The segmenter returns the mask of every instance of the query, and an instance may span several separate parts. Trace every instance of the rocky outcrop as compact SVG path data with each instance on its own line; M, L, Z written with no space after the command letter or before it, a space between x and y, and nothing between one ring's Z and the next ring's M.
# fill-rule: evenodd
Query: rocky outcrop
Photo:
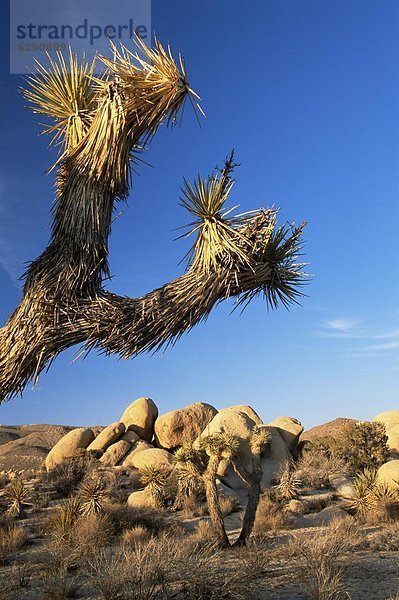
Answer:
M244 413L257 425L262 425L263 423L262 419L259 416L253 408L247 405L234 405L228 408L231 410L235 410Z
M259 428L266 430L271 437L269 444L268 444L262 457L262 468L263 472L261 484L264 487L269 487L286 461L293 459L284 440L278 428L271 426L263 426Z
M374 422L378 422L382 423L385 427L388 440L388 445L391 450L399 454L399 410L392 410L390 411L386 411L379 414L373 419Z
M81 451L86 449L95 437L92 429L84 428L78 428L72 430L67 434L51 449L46 458L45 463L46 469L49 470L62 463L65 459L70 458L76 455Z
M146 467L153 467L162 468L169 471L172 471L175 465L173 455L164 449L155 448L147 449L135 453L130 460L130 465L140 470Z
M275 427L278 431L292 454L296 453L298 443L300 436L304 430L304 428L300 422L300 421L292 417L279 417L269 424L269 426Z
M131 430L138 434L140 438L148 442L152 441L154 430L154 424L158 416L158 410L153 400L147 397L142 397L131 403L126 409L120 419L120 420L125 426L126 430Z
M177 410L169 412L161 416L156 420L154 430L156 446L169 450L174 449L186 442L193 442L204 430L216 415L217 411L214 407L205 403L199 402Z
M256 424L246 413L234 407L223 409L219 411L196 440L197 445L201 440L210 435L217 433L224 432L237 438L239 445L237 456L241 460L246 464L250 462L251 458L251 454L249 446L248 439L256 426Z
M105 466L116 466L126 455L132 447L130 443L124 440L119 440L109 446L101 457L100 462Z
M134 467L133 460L134 456L139 452L150 449L155 448L150 444L143 440L138 440L131 448L124 458L123 462L121 463L123 467Z
M384 464L378 469L377 476L377 482L383 484L387 485L391 487L399 487L399 460L391 460Z
M147 487L142 490L132 492L129 496L127 500L127 504L129 507L142 508L154 508L154 503L153 498L150 491L148 487Z
M118 422L116 422L111 424L104 428L87 448L88 451L104 451L112 444L121 437L121 436L125 431L125 424Z

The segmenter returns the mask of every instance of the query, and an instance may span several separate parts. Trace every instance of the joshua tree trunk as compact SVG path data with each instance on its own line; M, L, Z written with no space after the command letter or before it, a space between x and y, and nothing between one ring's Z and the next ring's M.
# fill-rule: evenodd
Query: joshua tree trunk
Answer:
M213 527L218 540L219 545L223 548L230 547L230 543L225 528L222 513L219 502L216 484L216 477L221 458L217 455L211 455L209 462L203 476L205 487L207 503Z
M252 454L252 472L250 473L243 467L237 464L234 464L234 468L241 478L249 485L248 500L244 515L240 534L234 545L237 546L245 546L252 532L255 520L257 508L259 503L260 491L260 487L262 476L261 459L260 454L261 453Z
M140 298L127 298L108 293L104 288L104 281L108 276L108 244L113 210L117 201L127 196L129 190L131 153L151 139L162 121L175 121L187 96L193 102L182 59L178 70L170 53L157 42L154 49L142 48L149 61L135 59L129 51L114 49L114 60L102 59L107 69L106 77L95 80L87 65L79 66L75 57L70 56L70 71L61 56L58 63L51 61L51 71L40 68L37 76L30 78L31 89L25 93L36 112L52 117L56 123L46 131L56 132L56 140L64 142L64 153L57 164L57 191L50 243L40 257L31 263L26 274L22 301L0 332L0 402L22 392L28 382L36 379L42 370L65 348L84 343L83 352L95 348L106 353L118 353L123 359L172 343L197 323L206 318L216 303L235 295L244 303L262 293L273 308L281 301L286 305L302 294L297 289L302 280L302 264L297 262L302 228L276 227L277 210L261 210L237 217L227 216L230 212L225 207L232 185L233 155L226 163L224 169L185 187L183 204L195 218L192 231L197 233L186 273L179 278Z

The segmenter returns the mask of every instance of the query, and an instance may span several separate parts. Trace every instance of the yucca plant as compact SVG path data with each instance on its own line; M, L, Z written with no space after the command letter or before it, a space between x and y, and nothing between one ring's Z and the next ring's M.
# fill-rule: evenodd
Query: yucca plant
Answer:
M177 479L177 492L174 504L174 509L179 509L185 498L198 497L204 493L204 485L202 477L205 467L202 457L201 452L195 450L193 444L185 442L182 446L175 451L174 458L176 464L175 475Z
M347 510L356 515L359 519L364 520L371 510L372 504L372 496L375 485L375 479L373 482L369 475L363 476L360 474L353 482L353 495L345 500Z
M298 498L300 490L301 481L297 474L296 470L287 465L278 475L278 484L276 488L276 493L278 498L282 500L289 500Z
M17 478L12 481L4 491L4 495L8 502L7 512L11 517L20 519L25 517L25 511L29 497L29 491L24 482L21 479Z
M68 60L61 55L51 60L48 68L40 65L28 81L29 87L25 94L34 110L52 119L46 129L62 147L56 166L56 197L50 242L43 254L30 264L26 273L22 301L0 333L0 401L22 392L28 381L37 379L42 370L63 350L77 344L83 344L82 353L93 349L127 358L167 346L208 316L213 307L224 300L234 296L242 306L261 294L270 307L295 303L302 296L303 264L300 259L303 225L277 227L277 209L262 209L244 214L234 214L227 204L233 185L234 155L229 156L222 168L183 187L183 203L194 219L187 233L196 235L185 274L140 298L128 298L107 292L103 283L109 277L108 244L113 214L117 201L125 199L129 191L132 163L163 122L172 125L177 122L187 99L198 109L197 97L189 85L184 60L174 61L171 51L157 41L151 50L139 42L144 59L124 47L112 48L112 58L96 57L105 66L102 76L93 77L93 65L80 64L71 52Z
M87 515L98 514L102 512L104 508L104 505L108 496L108 488L107 481L97 476L95 477L89 477L81 483L77 496L81 504L80 510L83 515Z
M155 507L160 508L165 507L165 483L169 474L168 470L161 466L153 465L145 465L140 468L140 477L141 481L148 489L151 495L152 500Z
M61 544L66 543L70 541L75 527L81 514L81 509L82 505L81 500L77 497L69 497L58 507L50 517L50 528L56 541Z

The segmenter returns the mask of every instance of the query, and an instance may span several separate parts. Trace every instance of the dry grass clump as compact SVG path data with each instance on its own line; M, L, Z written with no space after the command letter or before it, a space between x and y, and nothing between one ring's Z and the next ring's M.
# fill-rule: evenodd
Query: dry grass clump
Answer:
M344 575L349 562L346 555L353 546L354 540L354 533L350 526L345 521L335 523L327 529L310 534L303 535L293 535L289 543L288 550L300 562L295 578L306 597L312 600L337 600L348 597L343 580ZM345 562L341 560L345 556Z
M261 537L268 532L274 532L288 527L287 518L284 509L284 505L280 501L273 499L272 495L267 493L263 493L260 498L256 514L253 532L257 537Z
M379 531L373 532L368 539L367 544L370 549L374 551L399 551L399 522L395 522L384 525Z
M78 499L72 497L68 499L50 515L46 525L51 535L49 543L49 547L57 551L57 549L68 548L73 552L74 556L79 557L88 556L110 543L114 532L114 526L112 521L108 515L100 513L86 513L82 514L82 504Z
M205 502L201 501L199 497L195 495L189 496L182 496L180 499L180 508L183 514L187 518L193 518L202 517L208 515L208 508Z
M91 453L85 452L79 455L69 458L44 475L44 481L50 483L56 492L59 498L65 498L75 492L85 477L94 472L99 463Z
M238 558L244 570L244 574L251 580L265 576L269 572L270 566L270 550L259 544L253 542L246 546L238 549Z
M105 506L104 513L110 520L116 535L122 534L125 531L139 525L146 527L151 532L155 535L168 529L169 525L163 513L154 509L141 507L141 508L130 507L124 504L111 504Z
M46 576L41 585L41 591L40 600L64 600L78 598L79 596L78 589L75 578L69 576L67 572L62 571Z
M69 543L75 532L76 525L81 513L81 503L79 499L74 497L71 497L66 500L50 514L45 526L51 533L54 540L61 545Z
M303 485L315 489L319 489L325 487L330 487L330 483L329 476L340 475L345 475L349 474L350 469L345 460L329 453L323 447L313 444L309 444L305 446L297 463L297 476L301 481Z
M224 495L220 495L219 498L219 503L223 517L225 517L239 510L239 504L235 497Z
M0 566L9 563L15 555L16 551L22 547L26 541L26 534L23 528L12 522L4 519L0 523Z
M145 544L137 544L132 548L123 547L115 551L109 552L105 551L99 552L95 558L90 562L91 571L90 575L93 587L100 593L100 597L104 600L129 600L133 598L137 600L158 600L162 598L167 598L165 569L170 558L165 552L161 552L159 546L153 540Z
M121 542L124 547L133 547L137 545L144 544L148 543L151 539L152 535L148 528L142 525L137 525L133 527L124 531L121 536Z

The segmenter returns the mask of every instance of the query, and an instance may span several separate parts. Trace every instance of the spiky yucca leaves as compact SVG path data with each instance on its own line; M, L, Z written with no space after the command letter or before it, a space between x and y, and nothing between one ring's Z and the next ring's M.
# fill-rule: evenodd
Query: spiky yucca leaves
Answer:
M77 496L81 504L81 513L85 516L87 515L98 514L102 512L108 496L108 488L107 481L99 476L94 476L88 478L82 482L79 488Z
M176 465L175 474L177 478L177 492L174 504L174 509L179 509L186 498L197 496L197 497L204 493L204 486L202 476L206 466L203 460L202 453L195 449L191 442L184 442L182 446L175 451L174 458Z
M276 227L277 210L270 209L235 216L225 207L232 187L233 156L228 159L223 169L214 172L210 178L187 189L186 204L197 221L192 227L198 235L186 274L141 298L127 298L106 292L102 284L109 273L107 258L112 212L116 201L126 196L128 190L131 152L150 138L162 121L174 122L186 98L192 99L193 94L188 85L183 62L179 71L168 52L157 42L154 49L146 50L148 61L136 58L125 49L115 52L114 60L103 59L107 69L105 77L93 83L94 97L87 118L87 130L80 141L58 122L67 149L58 167L57 196L50 244L41 256L30 265L27 273L22 302L0 333L0 401L21 392L30 379L36 381L39 374L65 348L84 343L83 352L93 348L106 353L116 353L125 359L146 351L157 350L173 342L207 316L216 304L234 295L243 304L261 294L274 309L280 301L285 306L299 299L303 264L297 259L301 249L302 227ZM48 98L40 90L52 85L44 80L41 72L42 83L36 85L36 101L50 115L52 108Z
M300 489L301 481L296 472L289 464L285 468L280 471L278 478L278 484L276 489L277 497L282 500L289 500L298 498L299 493Z
M25 510L29 497L29 491L24 483L21 479L15 478L4 491L4 495L8 502L8 507L7 512L11 517L18 518L23 518L25 515Z
M353 482L354 490L352 497L346 499L346 506L348 510L356 515L362 521L372 518L389 519L391 514L399 514L399 485L388 485L378 481L376 469L366 469L359 473Z
M93 84L94 61L90 64L84 60L80 63L70 48L68 62L60 52L56 52L56 59L49 56L49 68L37 62L36 73L27 78L28 88L22 92L30 103L29 107L36 113L44 115L52 120L51 124L44 129L43 134L53 134L52 143L61 144L62 154L66 154L81 141L89 129L95 108L95 95Z
M165 504L165 484L170 471L161 466L153 465L145 465L140 468L140 478L143 485L147 487L150 493L155 508L162 508Z
M70 497L63 502L50 516L49 521L50 528L56 541L61 544L68 542L71 538L73 536L74 528L81 513L81 506L82 508L81 500L77 497Z

